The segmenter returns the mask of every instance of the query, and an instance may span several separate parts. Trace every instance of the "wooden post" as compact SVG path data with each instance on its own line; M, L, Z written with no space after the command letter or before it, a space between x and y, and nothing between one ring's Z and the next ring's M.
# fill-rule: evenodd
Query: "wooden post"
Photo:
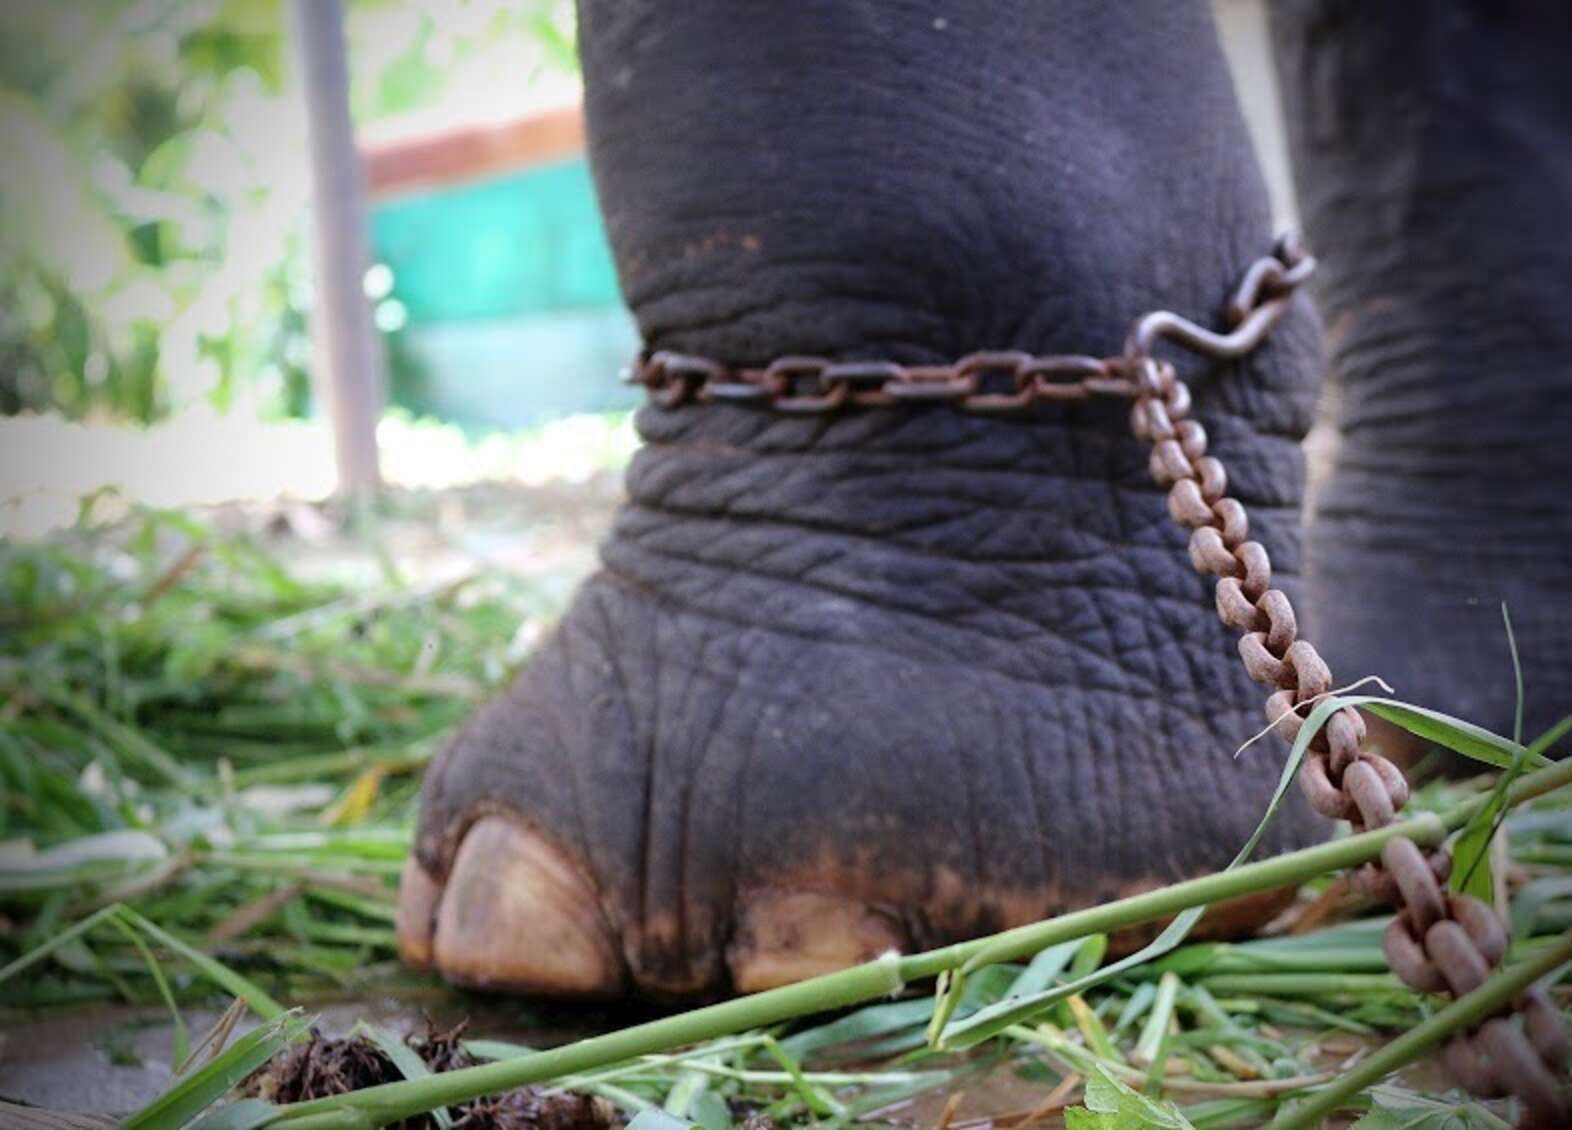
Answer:
M362 174L350 117L348 76L342 0L293 0L295 35L301 67L309 142L315 242L314 389L332 421L339 491L357 498L372 495L380 484L376 429L383 405L382 354L373 327L363 280L368 266L367 215Z

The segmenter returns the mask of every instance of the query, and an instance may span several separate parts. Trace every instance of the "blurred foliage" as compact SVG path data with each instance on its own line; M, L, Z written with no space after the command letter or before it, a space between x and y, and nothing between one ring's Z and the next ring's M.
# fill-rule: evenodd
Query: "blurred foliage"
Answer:
M307 317L310 301L304 120L293 92L286 0L99 0L92 4L10 0L0 9L0 141L9 157L0 185L0 414L37 409L147 421L204 396L223 410L243 405L262 414L304 414L309 408ZM570 5L557 0L351 0L349 22L353 109L360 122L456 103L475 106L479 90L523 92L545 71L561 76L574 68Z

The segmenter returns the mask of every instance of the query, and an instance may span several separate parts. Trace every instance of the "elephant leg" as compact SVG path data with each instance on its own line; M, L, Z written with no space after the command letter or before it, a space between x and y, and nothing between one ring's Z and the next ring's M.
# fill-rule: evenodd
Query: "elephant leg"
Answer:
M1306 583L1317 638L1340 678L1380 673L1401 695L1509 734L1513 726L1515 680L1500 606L1508 606L1521 660L1530 738L1572 710L1572 165L1572 7L1548 0L1509 4L1295 0L1271 5L1273 36L1304 223L1323 264L1319 291L1332 349L1338 446L1329 482L1318 494L1308 536Z
M880 954L947 942L1223 866L1261 816L1281 763L1265 743L1233 755L1264 723L1261 689L1251 683L1129 431L1126 404L1046 405L1024 418L982 418L939 407L857 410L809 419L720 403L644 409L624 506L590 580L514 686L470 719L430 769L399 922L405 956L467 984L545 993L682 995L762 988ZM592 165L623 288L648 345L753 365L789 353L938 363L983 347L1114 354L1134 316L1161 306L1219 325L1229 290L1271 239L1265 195L1205 3L976 2L942 15L923 3L584 0L580 23ZM1300 301L1265 348L1242 362L1190 370L1197 409L1285 589L1295 587L1303 468L1299 453L1320 369L1318 325ZM1267 849L1298 845L1321 830L1296 796L1279 816ZM1214 928L1234 930L1282 905L1275 895Z

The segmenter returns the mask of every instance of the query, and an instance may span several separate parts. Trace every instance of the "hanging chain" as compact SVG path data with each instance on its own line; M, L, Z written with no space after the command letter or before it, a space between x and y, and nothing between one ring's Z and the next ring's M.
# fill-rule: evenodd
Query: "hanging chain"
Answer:
M1227 493L1228 477L1200 423L1190 418L1191 393L1172 365L1153 354L1161 340L1214 360L1236 359L1256 349L1289 308L1294 292L1314 270L1315 262L1290 235L1248 269L1226 305L1227 333L1217 333L1168 311L1151 312L1135 322L1120 356L1034 355L1018 351L981 351L944 366L907 366L888 361L833 362L819 357L787 356L760 368L732 368L706 358L665 351L640 355L626 377L663 409L690 403L736 403L801 415L913 403L945 403L968 413L1018 413L1037 403L1115 397L1131 400L1130 430L1151 447L1149 466L1175 522L1190 530L1189 557L1197 571L1214 577L1218 617L1241 634L1239 651L1249 677L1272 689L1264 710L1275 734L1293 743L1307 710L1334 685L1327 665L1310 642L1301 638L1288 595L1271 586L1272 570L1265 546L1249 539L1246 507ZM1463 996L1477 988L1506 954L1509 931L1496 910L1472 896L1445 890L1452 859L1444 848L1427 855L1410 839L1394 838L1351 878L1357 890L1398 909L1383 938L1384 953L1397 976L1415 991ZM1541 988L1519 994L1509 1011L1449 1040L1442 1059L1454 1081L1482 1099L1512 1094L1523 1103L1526 1126L1560 1127L1572 1124L1572 1109L1557 1080L1569 1055L1566 1028ZM1298 778L1311 807L1328 819L1349 821L1357 833L1391 824L1408 801L1409 786L1400 768L1365 745L1366 726L1354 707L1343 707L1315 734Z
M1152 313L1138 321L1127 342L1123 365L1140 387L1130 416L1133 433L1151 444L1150 471L1156 483L1168 489L1168 512L1190 532L1189 558L1199 572L1217 577L1215 602L1220 620L1241 633L1239 651L1250 678L1272 689L1265 713L1275 732L1292 743L1303 723L1301 713L1332 688L1331 672L1312 644L1298 636L1295 616L1287 595L1271 586L1271 565L1264 546L1248 539L1248 519L1242 503L1228 496L1225 469L1207 450L1206 431L1186 416L1191 398L1172 366L1152 356L1160 338L1213 358L1236 356L1256 345L1287 309L1291 287L1308 275L1312 260L1290 242L1282 242L1273 257L1253 264L1228 310L1232 332L1219 336L1167 312ZM1509 932L1497 911L1475 897L1445 890L1452 859L1443 848L1427 856L1412 840L1394 837L1384 847L1379 861L1363 865L1352 876L1356 890L1398 908L1382 939L1387 960L1402 982L1419 991L1463 996L1477 988L1506 954ZM1449 1040L1442 1058L1454 1080L1480 1098L1514 1094L1524 1105L1526 1125L1549 1128L1572 1124L1572 1111L1557 1081L1569 1053L1565 1026L1541 989L1532 988L1511 1003L1522 1024L1503 1014ZM1366 726L1354 707L1342 707L1313 738L1298 780L1312 807L1328 819L1349 820L1356 832L1390 825L1409 799L1408 783L1398 766L1365 746Z

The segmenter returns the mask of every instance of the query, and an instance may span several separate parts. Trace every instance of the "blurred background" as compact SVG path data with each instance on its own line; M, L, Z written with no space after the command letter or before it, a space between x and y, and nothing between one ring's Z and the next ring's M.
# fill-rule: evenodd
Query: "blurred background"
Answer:
M0 487L12 531L54 524L74 513L74 496L111 482L158 506L286 493L315 498L334 488L331 444L313 378L310 181L297 23L286 0L17 0L0 11L0 215ZM381 353L388 411L380 429L387 479L431 486L472 478L584 473L626 447L621 419L559 427L530 463L519 433L540 441L542 425L581 414L625 410L633 401L616 377L636 343L620 302L583 157L571 4L552 0L354 0L345 11L349 88L369 231L363 286Z
M110 484L139 501L164 506L283 496L321 499L336 488L333 433L323 415L332 381L320 347L306 100L299 55L305 30L288 0L9 0L0 12L0 143L8 156L0 176L0 533L35 533L73 520L78 496ZM620 300L583 156L572 5L568 0L347 0L342 21L365 243L360 276L373 338L381 477L393 485L442 487L483 479L579 479L624 461L633 442L626 415L636 399L617 376L638 342ZM1293 213L1258 0L1216 0L1219 21L1283 221Z

